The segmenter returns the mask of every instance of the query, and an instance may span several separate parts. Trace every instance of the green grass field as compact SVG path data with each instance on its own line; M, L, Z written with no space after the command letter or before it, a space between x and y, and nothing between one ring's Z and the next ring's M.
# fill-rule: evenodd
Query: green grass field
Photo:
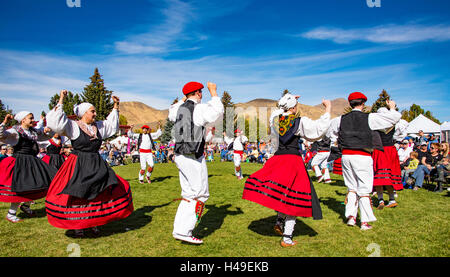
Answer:
M108 224L100 227L102 233L100 237L72 238L66 230L54 228L47 221L45 213L44 198L31 207L39 214L34 218L26 218L22 212L18 214L26 220L17 224L10 223L4 219L0 220L0 257L66 257L74 254L83 257L365 257L378 254L382 257L448 257L450 236L449 227L449 192L438 193L422 190L415 192L411 190L400 191L397 199L399 206L393 209L375 210L377 221L373 223L374 229L362 232L358 227L349 227L344 224L344 202L346 190L341 176L333 175L334 181L330 184L314 184L319 197L324 219L316 221L309 218L298 218L294 233L294 239L300 241L296 247L284 249L280 245L280 237L272 231L276 212L249 201L241 199L245 179L240 181L235 178L232 162L217 162L208 163L210 194L203 217L196 229L196 235L204 240L204 244L199 246L186 244L173 239L171 235L174 217L179 203L172 200L181 196L177 169L175 164L156 164L152 179L152 184L139 184L137 178L139 167L138 163L113 168L116 172L131 183L135 212L126 219ZM245 178L263 166L262 165L244 163L242 169ZM0 203L0 216L5 217L9 207L8 203ZM71 248L75 242L75 248Z

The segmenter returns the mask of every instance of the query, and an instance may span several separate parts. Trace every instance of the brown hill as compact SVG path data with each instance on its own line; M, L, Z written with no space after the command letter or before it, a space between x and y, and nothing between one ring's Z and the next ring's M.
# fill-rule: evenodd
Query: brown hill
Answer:
M158 110L151 107L143 103L139 102L121 102L120 109L120 113L125 116L129 125L133 125L137 128L145 124L150 125L151 128L156 128L158 121L164 123L168 116L168 109L164 110Z
M164 124L168 116L168 109L164 110L158 110L140 102L121 102L121 114L126 117L129 125L135 125L136 129L144 124L148 124L151 128L155 128L158 122L162 122ZM268 99L264 99L255 99L248 102L235 104L238 113L245 112L248 117L257 117L257 113L260 108L265 109L269 118L272 108L276 108L277 100ZM301 116L306 116L312 119L318 119L323 114L324 110L322 104L312 106L298 103ZM345 108L348 107L348 103L346 99L342 98L331 100L332 104L332 118L336 117L343 114Z

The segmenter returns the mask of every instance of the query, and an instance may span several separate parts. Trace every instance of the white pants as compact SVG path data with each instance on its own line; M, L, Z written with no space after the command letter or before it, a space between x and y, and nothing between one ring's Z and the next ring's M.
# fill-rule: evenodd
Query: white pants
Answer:
M179 174L181 189L181 197L189 201L182 200L180 203L175 217L174 224L173 234L176 234L184 236L191 236L196 224L197 220L195 208L197 201L206 202L209 197L208 173L205 159L204 157L198 158L200 159L191 158L181 155L175 155L175 163L179 170Z
M348 189L347 202L345 209L345 215L347 219L350 215L356 218L359 206L361 222L367 222L376 221L371 204L370 194L371 194L373 187L373 161L371 156L357 155L342 155L342 169L344 181Z
M318 178L322 176L322 174L321 170L324 170L324 180L330 180L330 178L328 166L328 161L327 161L330 154L330 152L318 152L313 158L311 162L311 167L314 169L316 177L318 177Z
M235 167L235 174L237 176L241 176L242 178L242 169L238 172L236 169L238 167L240 167L241 163L242 156L239 154L233 154L233 159Z
M151 153L142 153L141 151L140 156L140 162L141 170L139 173L139 180L143 180L144 178L144 174L141 174L141 172L146 170L148 163L148 166L152 168L154 167L153 154ZM151 176L151 172L147 172L147 177L149 177Z

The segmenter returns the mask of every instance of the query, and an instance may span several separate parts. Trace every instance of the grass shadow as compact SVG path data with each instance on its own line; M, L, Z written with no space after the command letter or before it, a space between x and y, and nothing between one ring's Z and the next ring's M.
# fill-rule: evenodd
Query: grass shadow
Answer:
M265 236L275 236L279 237L281 236L274 232L273 228L276 222L277 216L272 216L251 222L248 229L258 234ZM297 219L293 234L293 236L306 236L313 237L319 234L317 232L302 221Z
M345 212L345 205L341 204L344 202L342 201L338 201L337 199L329 197L321 197L319 200L319 202L323 203L325 205L330 209L337 213L343 221L346 221ZM341 195L345 195L347 194L343 194Z
M115 234L128 232L130 231L139 229L151 223L152 219L152 216L147 214L158 208L162 208L174 202L172 201L161 205L151 206L145 206L136 210L125 219L115 221L99 227L100 231L101 231L99 235L93 235L92 232L86 232L86 235L82 238L88 238L107 237ZM74 232L71 229L65 232L67 236L72 237L74 236Z
M203 238L208 236L215 232L216 230L220 229L224 222L224 220L227 216L234 215L243 214L242 210L237 206L235 211L228 209L232 206L231 204L221 205L222 206L214 205L205 205L207 212L202 217L200 222L195 230L196 235L200 238Z

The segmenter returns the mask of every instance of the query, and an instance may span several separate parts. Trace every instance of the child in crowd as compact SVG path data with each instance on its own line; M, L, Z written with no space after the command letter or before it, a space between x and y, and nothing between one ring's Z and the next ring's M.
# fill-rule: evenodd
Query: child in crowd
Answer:
M412 152L411 151L410 156L406 162L405 163L406 165L402 171L402 181L405 185L405 182L408 178L411 172L412 174L417 168L419 164L418 155L418 153L416 152ZM408 184L406 188L410 188Z

